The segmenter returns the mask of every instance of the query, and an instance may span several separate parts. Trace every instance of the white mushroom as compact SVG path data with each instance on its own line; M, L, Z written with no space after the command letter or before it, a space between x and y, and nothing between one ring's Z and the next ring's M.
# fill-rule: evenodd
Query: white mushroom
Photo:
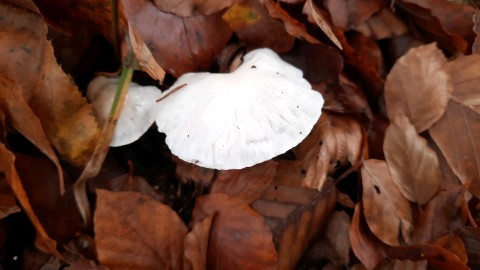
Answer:
M133 82L131 82L124 106L119 119L110 145L113 146L120 146L132 143L140 138L154 122L157 115L158 105L156 101L162 94L160 90L153 86L141 86ZM90 82L87 91L87 97L91 103L94 109L101 127L108 120L108 116L116 93L119 82L119 78L108 78L100 76Z
M204 167L218 169L242 169L270 159L294 147L306 137L320 116L324 101L321 94L311 89L311 85L303 78L302 71L284 61L270 49L257 49L245 55L243 63L234 71L228 74L193 73L183 75L164 94L165 99L159 102L156 123L160 132L167 133L166 142L173 154L186 161Z

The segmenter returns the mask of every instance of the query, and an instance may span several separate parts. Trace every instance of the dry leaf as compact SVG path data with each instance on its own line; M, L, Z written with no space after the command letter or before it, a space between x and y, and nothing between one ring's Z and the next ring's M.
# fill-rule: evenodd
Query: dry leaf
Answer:
M372 234L367 225L362 214L362 203L357 203L352 219L349 229L349 235L352 249L357 258L358 258L367 269L373 269L386 257L385 254L386 245L384 244Z
M56 242L52 239L49 236L40 222L30 203L29 199L14 165L15 160L15 156L7 149L3 143L0 143L0 164L2 164L0 168L4 173L13 193L35 229L37 233L36 240L36 246L42 251L48 254L54 255L57 258L62 258L62 255L56 250Z
M205 270L206 268L207 255L209 239L212 222L214 216L207 216L206 218L199 222L194 223L192 231L188 233L185 239L184 266L185 269L200 270Z
M398 60L388 75L385 84L385 99L387 111L390 119L399 111L407 116L418 132L422 132L427 129L441 117L445 110L452 91L452 85L450 76L444 68L446 63L446 59L442 52L441 52L434 43L412 49L405 55Z
M474 42L472 46L472 53L476 53L476 54L480 53L480 9L477 7L473 16L474 26L473 25L473 30L475 33L475 38Z
M354 0L325 0L325 5L329 12L332 19L333 25L342 29L343 30L348 30L352 29L366 21L371 15L378 11L385 6L385 1L379 0L370 1Z
M0 219L2 219L6 217L11 214L16 213L21 211L20 207L17 205L15 196L12 193L11 189L8 184L7 180L3 172L4 168L0 164Z
M142 70L146 72L155 80L159 80L160 84L162 84L166 73L158 64L153 57L151 52L148 48L146 44L142 41L139 35L137 30L128 23L128 29L131 45L137 61L139 66L138 69ZM124 60L126 57L124 55Z
M435 240L434 243L435 244L439 246L443 247L448 250L455 254L460 260L461 262L465 264L468 262L468 258L466 249L464 244L462 240L459 236L452 234L447 234Z
M271 233L264 221L262 216L253 210L242 199L232 198L225 194L217 193L204 196L198 198L194 209L192 218L193 222L197 222L209 216L215 215L213 219L208 246L207 265L207 269L276 269L277 261L277 253L274 246Z
M302 12L308 15L309 15L309 21L316 24L334 44L340 49L342 49L342 47L339 40L338 39L335 35L330 24L324 17L324 16L317 6L314 4L312 0L307 0L305 4Z
M249 204L258 199L261 195L270 185L274 178L278 164L276 161L267 161L262 163L261 163L254 166L239 170L233 170L219 171L211 189L211 193L223 193L233 197L240 198Z
M186 17L200 15L205 15L207 16L220 11L231 6L235 2L232 0L211 0L207 1L203 0L191 0L187 1L167 0L153 0L153 2L158 9L166 13L172 13L178 16L182 17Z
M477 197L480 197L480 158L478 153L480 153L480 140L476 137L480 132L480 108L478 86L480 82L480 74L478 71L480 67L480 56L476 55L461 57L447 64L448 69L451 73L454 89L452 93L452 99L448 104L447 110L440 120L435 123L428 131L442 152L450 166L461 182L468 185L468 190Z
M275 19L269 16L268 12L264 6L257 0L242 0L240 1L236 1L234 5L229 8L224 14L222 18L228 23L230 27L247 46L252 47L268 47L279 53L287 52L291 50L295 42L295 38L287 33L281 21Z
M81 95L71 78L65 74L57 63L51 45L46 36L47 28L41 16L24 9L7 4L0 4L0 17L5 18L0 23L0 35L4 44L0 48L0 54L7 65L0 65L0 74L4 74L19 83L23 91L25 99L40 120L49 140L63 158L76 165L84 165L90 156L99 133L92 109Z
M335 211L331 216L328 224L326 230L325 235L337 252L344 265L346 265L349 263L350 241L348 232L350 223L350 218L346 212L342 211Z
M276 19L280 19L284 23L285 29L289 34L297 38L306 40L311 43L317 44L321 42L308 33L304 25L300 22L289 15L286 11L282 9L280 5L272 0L259 0L267 9L271 17Z
M46 136L40 120L25 101L23 97L22 90L17 83L9 78L5 77L0 74L0 87L3 91L0 91L0 108L4 113L9 122L13 127L30 141L44 154L54 163L58 173L60 193L64 193L63 173L59 161Z
M188 72L208 69L227 42L232 34L230 29L226 23L221 19L222 13L217 13L207 16L193 16L186 18L178 17L172 14L166 13L156 8L154 4L145 0L122 0L125 15L130 24L138 31L138 34L151 51L153 56L161 67L169 73L177 77Z
M409 121L407 117L399 112L390 120L392 121L386 131L384 142L384 150L387 163L394 182L395 182L403 195L409 200L417 203L421 205L427 202L437 192L441 175L437 156L434 151L429 148L425 139L417 135L415 128Z
M366 22L358 26L356 30L373 39L378 40L399 36L408 32L408 29L404 22L388 8L384 8L377 13L372 15Z
M406 269L411 270L426 270L428 261L426 260L415 261L409 260L393 260L381 266L381 270L402 270Z
M398 245L402 244L399 238L404 239L408 242L408 240L413 229L413 219L410 205L406 198L401 193L390 175L386 162L379 160L365 160L361 172L362 176L363 192L362 200L364 207L364 211L365 219L370 229L380 240L389 245Z
M199 183L205 186L209 186L215 174L216 170L202 167L196 165L191 163L186 162L173 155L172 159L176 164L176 175L178 180L185 183L192 181Z
M288 161L282 160L279 165L276 178L283 179L289 179L293 182L297 181L297 185L301 184L306 187L321 189L326 179L327 174L335 172L338 167L349 164L354 165L359 159L363 151L363 132L361 127L357 121L352 118L344 116L331 116L324 113L305 140L294 150L298 160L296 161Z
M148 196L134 192L112 192L104 190L97 190L97 204L94 219L95 242L100 263L107 266L111 269L182 269L184 246L184 239L187 233L186 226L173 210L154 199Z

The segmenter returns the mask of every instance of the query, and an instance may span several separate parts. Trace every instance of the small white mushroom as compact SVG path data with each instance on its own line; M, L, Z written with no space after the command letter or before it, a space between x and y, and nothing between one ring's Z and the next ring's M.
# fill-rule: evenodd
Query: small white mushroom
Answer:
M124 106L119 119L110 145L113 146L121 146L132 143L140 138L154 122L157 115L158 105L156 101L162 94L160 90L154 86L141 86L133 82L131 82ZM119 84L119 78L108 78L100 76L90 82L87 91L87 96L93 107L101 127L108 120L108 116Z
M234 71L228 74L193 73L183 75L164 94L165 99L159 102L156 123L160 132L167 133L166 142L173 154L186 161L204 167L218 169L239 169L261 163L285 152L294 147L306 137L320 116L324 101L321 94L311 89L311 85L304 79L301 70L283 61L276 53L269 49L257 49L245 55L243 63Z

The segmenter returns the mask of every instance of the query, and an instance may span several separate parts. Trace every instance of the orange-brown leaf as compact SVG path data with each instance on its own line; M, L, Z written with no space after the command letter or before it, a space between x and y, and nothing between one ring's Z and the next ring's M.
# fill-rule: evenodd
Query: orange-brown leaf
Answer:
M211 189L211 193L224 193L230 195L228 196L244 199L246 203L251 203L260 197L265 190L269 187L274 178L278 164L276 161L268 161L254 166L239 170L235 170L219 171L214 183Z
M428 45L422 46L412 49L398 60L388 75L385 84L385 99L387 111L390 119L395 116L396 112L400 111L407 116L418 132L422 132L427 129L441 117L445 110L452 91L452 85L450 76L445 69L446 59L442 52L433 43Z
M430 134L442 152L453 171L463 184L467 184L469 191L477 197L480 197L480 141L479 137L480 131L480 95L478 90L478 86L480 82L480 56L476 55L471 55L457 59L447 65L452 77L454 89L452 95L453 97L448 104L447 110L440 120L428 130Z
M49 140L63 158L76 165L84 165L90 156L99 133L92 109L87 103L78 90L72 79L64 73L56 61L51 44L47 39L47 27L40 15L13 5L2 3L0 7L0 17L4 18L0 23L0 35L4 44L0 48L0 54L5 64L0 65L0 73L14 80L20 84L26 100L40 120Z
M17 205L16 200L8 184L5 176L3 172L3 169L0 165L0 219L2 219L6 217L11 214L16 213L21 211L20 207Z
M104 190L97 190L97 205L94 218L95 239L99 262L111 269L182 269L184 246L184 239L187 233L186 226L173 210L154 199L146 195L134 192L112 192Z
M216 213L213 220L209 239L207 261L207 269L276 269L277 261L277 255L272 238L272 234L264 221L263 217L252 209L241 199L231 198L225 194L217 193L211 194L198 198L193 214L193 222L197 222Z
M406 198L401 193L390 175L386 162L379 160L365 160L361 172L362 176L363 192L362 202L363 200L365 218L370 229L379 239L389 245L400 245L399 236L402 236L402 239L409 239L413 226L413 219L410 205Z
M349 30L355 27L364 22L373 14L380 10L385 4L385 1L379 0L371 1L349 0L327 0L325 4L326 7L330 13L334 26L338 27L344 30Z
M208 216L200 222L196 222L193 226L192 231L188 233L185 239L185 243L184 264L185 269L200 270L206 269L207 253L210 233L212 222L214 216Z
M384 142L384 150L387 163L394 182L396 183L401 192L408 200L422 204L426 203L437 192L441 175L437 156L435 152L429 148L425 139L419 136L416 132L415 127L411 124L406 116L399 112L391 119L392 121L386 131Z

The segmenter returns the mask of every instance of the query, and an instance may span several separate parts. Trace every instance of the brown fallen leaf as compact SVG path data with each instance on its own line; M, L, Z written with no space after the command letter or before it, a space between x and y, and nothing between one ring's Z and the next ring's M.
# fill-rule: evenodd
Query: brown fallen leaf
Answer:
M470 192L480 199L480 158L478 153L480 152L480 141L477 137L480 131L480 125L478 125L480 118L480 107L478 89L477 85L480 81L480 73L477 71L480 66L478 62L480 59L478 55L473 55L466 57L462 57L452 62L447 65L452 76L454 89L445 114L429 129L429 133L442 152L451 168L458 177L462 183L467 184Z
M465 264L468 262L468 258L466 249L464 244L462 240L459 236L452 234L447 234L435 240L433 243L439 246L443 247L448 250L455 254L460 260L461 262Z
M99 262L111 269L182 269L184 246L184 239L187 233L187 228L183 222L173 210L154 199L146 195L134 192L112 192L104 190L97 190L97 203L94 220L95 239Z
M464 226L462 226L456 230L455 229L455 234L459 236L462 240L465 246L468 258L468 264L470 267L474 267L480 264L480 254L479 250L480 242L480 228L476 228Z
M215 174L216 170L202 167L184 161L175 156L172 156L173 161L176 163L176 176L179 181L183 183L188 183L186 182L192 181L196 182L205 186L210 186Z
M23 91L25 99L40 120L50 142L63 158L75 165L80 166L85 164L93 150L94 145L99 133L96 121L92 113L92 108L81 95L71 78L65 74L57 63L51 45L46 36L47 28L42 17L38 14L10 4L1 3L0 8L0 17L6 18L0 22L0 33L4 46L0 46L0 54L7 65L0 65L0 73L14 80L19 83Z
M325 235L328 240L332 245L337 252L342 262L346 265L350 262L350 241L348 232L350 223L350 217L346 212L342 211L336 211L332 214L326 229Z
M392 260L381 265L381 269L384 270L402 270L406 269L411 270L424 270L428 269L427 267L428 261L426 260L415 261L409 260Z
M441 117L445 110L452 91L452 83L449 75L445 69L446 59L442 52L437 48L435 43L418 47L411 50L397 61L388 75L385 84L385 101L388 114L390 119L399 111L406 115L419 133L427 129Z
M353 165L357 163L363 152L363 133L362 128L357 121L350 117L329 115L324 113L305 140L298 146L294 150L297 160L293 161L282 160L279 165L276 178L283 179L287 179L305 187L315 188L320 190L325 182L327 174L331 174L342 165Z
M59 180L58 185L61 195L65 190L63 179L63 173L58 159L56 154L48 140L39 118L38 118L24 99L21 88L15 81L0 74L0 87L3 91L0 91L0 110L4 112L6 117L11 125L31 142L44 154L52 161L56 168Z
M378 40L399 36L408 32L408 29L405 23L391 10L387 6L378 12L374 14L366 21L362 24L358 26L356 30L364 34L366 36Z
M225 194L217 193L198 197L193 213L192 222L198 222L209 216L215 215L212 222L208 246L207 265L207 269L276 269L277 261L277 253L274 246L271 233L262 216L250 208L242 199L232 198Z
M284 24L285 30L291 35L297 38L302 39L314 44L322 43L313 36L308 33L305 26L299 21L290 16L286 11L282 9L280 5L272 0L259 0L267 9L271 17L277 19L281 20Z
M399 190L391 176L385 161L377 160L365 160L361 172L362 176L363 194L362 199L365 219L370 229L380 240L389 245L398 245L402 244L399 237L408 242L410 238L413 227L413 220L411 208L409 203Z
M332 19L333 25L344 30L348 30L353 29L364 22L373 14L378 11L385 6L385 1L381 0L370 1L352 0L325 0L325 5L329 12Z
M207 16L220 11L231 6L235 2L232 0L214 0L216 1L208 0L210 1L198 0L180 1L172 0L153 0L153 2L158 9L166 13L172 13L178 16L183 17L187 17L201 15Z
M473 26L473 30L475 33L475 39L473 44L472 45L472 53L480 53L480 10L478 6L476 9L475 7L475 12L473 16L474 25Z
M21 211L20 207L17 205L15 197L12 192L11 188L9 186L6 178L3 171L2 172L3 169L0 165L0 219L2 219L6 217L11 214L16 213Z
M325 34L340 50L342 49L342 45L341 45L339 40L338 39L335 35L330 24L326 19L324 14L320 10L313 2L312 0L307 0L303 8L303 13L308 15L309 20L311 23L315 23Z
M429 201L438 190L441 174L437 157L434 151L429 148L425 139L417 135L415 128L409 121L406 116L400 112L391 118L391 122L386 132L383 146L388 167L394 181L403 195L409 200L417 203L421 205Z
M300 183L288 183L287 185L278 179L275 179L271 186L263 193L261 198L252 204L252 208L261 214L265 219L266 223L272 232L274 241L278 254L278 269L293 269L304 254L306 248L312 244L323 231L331 217L330 213L334 210L337 196L332 181L328 181L321 191L313 189L299 188Z
M429 38L438 42L440 46L452 52L459 51L467 53L470 41L473 39L473 22L472 18L474 11L473 7L467 5L457 4L450 1L422 0L400 0L395 3L404 10L413 15L413 20L420 29L423 38Z
M262 194L270 185L274 179L278 163L274 161L268 161L261 163L254 166L239 170L233 170L219 171L211 189L211 193L223 193L233 197L242 199L249 204L259 198Z
M247 46L254 47L268 47L279 53L287 52L291 50L295 42L295 38L287 33L282 22L271 17L265 7L257 0L242 0L240 1L236 1L234 5L229 8L224 14L222 18L226 21L231 28Z
M206 218L199 222L194 223L192 230L186 235L184 246L185 246L184 259L184 269L201 270L206 269L207 261L207 255L210 232L214 215L208 216Z
M214 61L229 39L232 33L228 25L222 19L222 13L217 13L207 16L193 16L186 18L179 17L172 14L166 13L156 8L153 3L145 0L121 0L124 8L125 17L129 22L138 32L138 34L151 51L153 56L160 66L169 73L177 77L185 73L195 71L208 69Z
M349 235L353 252L356 256L362 263L367 269L373 269L382 262L382 261L386 256L386 250L387 246L377 238L373 234L369 229L363 216L362 212L363 208L361 203L356 203L355 209L349 229Z
M14 165L15 160L15 156L7 149L3 143L0 143L0 171L3 171L13 193L35 229L37 233L36 238L36 245L39 249L48 254L54 255L56 258L61 259L62 255L56 250L56 242L52 239L49 236L40 222L30 203L28 196L18 175L18 173Z

